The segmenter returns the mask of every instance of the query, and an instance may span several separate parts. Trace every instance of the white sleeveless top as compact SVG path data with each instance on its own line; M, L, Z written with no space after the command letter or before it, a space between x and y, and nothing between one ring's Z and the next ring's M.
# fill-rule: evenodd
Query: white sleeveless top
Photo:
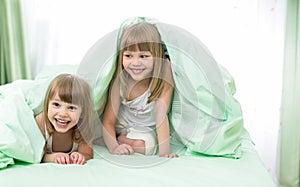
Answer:
M46 129L46 125L45 124L45 128L46 144L46 150L47 154L49 154L53 153L52 148L52 136L50 136ZM69 154L73 152L78 150L78 144L74 142L73 141L73 146L70 152L66 153Z
M128 129L133 127L137 130L142 131L149 131L149 128L153 130L154 129L156 124L155 119L154 113L155 101L148 103L147 102L150 95L150 91L149 89L140 96L133 100L128 101L128 100L124 98L122 91L120 89L121 104L119 110L118 118L118 122L116 126L117 133L123 133L119 131L121 130Z

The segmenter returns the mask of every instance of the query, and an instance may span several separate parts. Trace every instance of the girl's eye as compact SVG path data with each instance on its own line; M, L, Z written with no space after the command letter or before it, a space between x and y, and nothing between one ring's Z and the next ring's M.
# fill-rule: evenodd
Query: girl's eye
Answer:
M56 102L52 102L52 105L55 107L59 107L60 105L60 104Z
M144 52L140 53L140 58L147 58L152 57L152 53L149 51Z
M127 58L131 58L133 56L129 54L124 54L123 56Z
M74 106L69 106L68 108L72 111L78 110L76 109L79 107Z

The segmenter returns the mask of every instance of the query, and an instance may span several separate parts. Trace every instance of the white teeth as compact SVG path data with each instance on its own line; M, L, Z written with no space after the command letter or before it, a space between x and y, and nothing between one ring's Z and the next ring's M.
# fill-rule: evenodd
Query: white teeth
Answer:
M59 119L57 119L58 122L63 123L67 123L68 121L63 120Z
M140 69L132 69L132 71L133 73L138 74L142 72L144 70Z

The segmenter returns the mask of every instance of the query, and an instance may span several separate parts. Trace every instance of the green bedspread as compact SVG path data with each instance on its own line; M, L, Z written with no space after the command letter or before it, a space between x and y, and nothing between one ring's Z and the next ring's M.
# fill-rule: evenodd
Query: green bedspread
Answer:
M90 160L84 165L60 165L51 163L35 164L28 165L19 163L4 170L0 171L0 186L15 187L24 186L29 187L37 187L41 186L45 187L62 186L83 187L87 186L92 187L107 186L111 187L128 186L133 187L137 186L150 187L181 187L185 186L192 187L276 187L269 174L264 167L256 152L253 148L250 141L245 139L241 147L242 157L239 159L231 159L220 157L212 157L183 155L175 159L169 159L152 156L147 157L137 154L129 156L118 156L109 154L106 148L98 146L94 146L95 159Z

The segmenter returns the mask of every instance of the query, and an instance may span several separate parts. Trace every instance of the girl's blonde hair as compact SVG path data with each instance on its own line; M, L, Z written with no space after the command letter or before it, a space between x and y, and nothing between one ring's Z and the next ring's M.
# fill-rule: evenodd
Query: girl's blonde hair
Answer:
M150 51L153 56L154 64L153 72L150 83L150 92L151 94L148 99L148 103L159 96L161 92L163 87L163 83L162 76L164 67L163 64L164 53L161 41L160 35L156 27L152 24L146 22L142 22L131 25L124 29L123 33L122 33L119 45L119 52L117 58L117 69L114 76L114 81L118 77L123 90L126 90L126 71L123 70L123 55L124 51L136 51L137 49L141 51Z
M44 101L44 107L43 114L45 121L46 125L46 129L50 135L53 134L54 130L55 130L53 126L50 122L48 117L48 111L49 101L57 94L62 101L67 103L71 103L80 106L82 110L80 118L76 126L73 127L73 131L72 135L73 139L76 143L80 143L85 142L90 144L93 138L94 127L94 123L95 117L94 119L93 103L91 98L91 94L90 87L87 82L80 78L74 75L68 74L60 74L52 80L47 90Z

